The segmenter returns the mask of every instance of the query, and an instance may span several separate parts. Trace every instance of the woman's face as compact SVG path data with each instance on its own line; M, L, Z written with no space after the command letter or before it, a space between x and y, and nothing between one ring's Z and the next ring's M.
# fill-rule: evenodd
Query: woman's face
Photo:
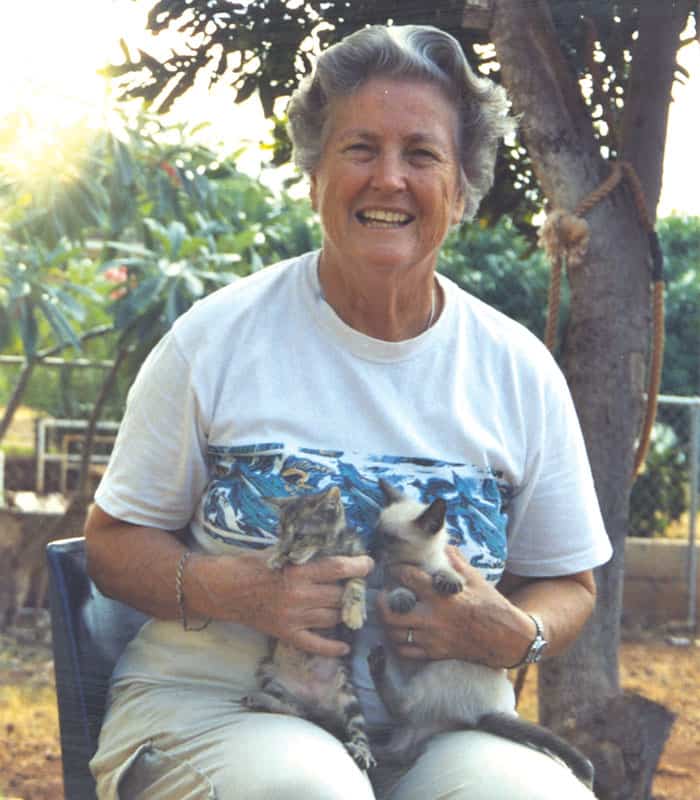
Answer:
M451 225L461 219L463 209L456 144L457 118L455 110L439 89L428 83L377 78L369 81L353 94L337 101L331 110L327 135L320 163L311 178L312 207L320 213L324 234L323 258L338 268L392 270L419 267L433 269L442 243Z

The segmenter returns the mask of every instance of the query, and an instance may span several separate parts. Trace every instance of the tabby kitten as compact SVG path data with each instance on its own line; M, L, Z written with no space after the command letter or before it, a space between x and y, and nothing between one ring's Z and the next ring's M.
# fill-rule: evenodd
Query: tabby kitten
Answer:
M339 658L309 654L287 643L272 639L270 655L261 661L256 674L260 689L244 698L243 703L248 709L293 715L313 721L339 738L360 768L367 771L374 763L365 727L365 723L351 678L349 657ZM286 498L265 498L279 510L278 539L269 549L268 566L280 570L286 564L303 564L318 557L340 555L356 556L366 552L357 532L347 527L339 489L333 487L321 492ZM353 577L345 583L341 613L343 625L334 630L318 631L324 635L346 639L349 633L362 627L366 618L365 580Z
M368 658L371 673L380 696L386 707L401 724L392 730L391 738L382 749L374 748L379 761L402 763L412 762L420 753L426 740L435 733L466 728L482 730L545 752L567 765L586 786L593 787L593 767L583 754L548 729L520 719L516 716L514 692L505 670L453 659L420 661L400 658L395 652L379 645L372 650ZM380 514L377 527L376 554L388 577L388 566L401 563L416 565L430 574L435 591L443 595L456 594L464 588L463 578L450 566L446 550L448 536L445 526L446 504L440 497L428 505L413 501L382 479L380 485L388 504ZM416 604L415 594L407 588L385 580L390 608L396 613L408 613Z

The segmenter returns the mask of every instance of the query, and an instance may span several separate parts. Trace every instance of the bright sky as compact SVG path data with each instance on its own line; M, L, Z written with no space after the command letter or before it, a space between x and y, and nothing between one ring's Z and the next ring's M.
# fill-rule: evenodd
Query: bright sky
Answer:
M121 57L118 41L120 35L137 44L144 26L145 11L153 0L36 0L32 3L14 2L3 10L3 28L0 34L0 130L3 117L20 109L28 110L39 122L38 131L17 137L23 149L17 156L18 164L34 160L62 133L70 136L77 120L85 119L97 127L109 119L110 101L105 97L103 81L95 71L107 61L118 61ZM700 215L700 192L698 188L697 128L700 105L700 45L696 42L681 51L680 60L692 75L686 86L676 85L670 115L662 194L659 211L661 216L674 212ZM176 115L195 124L210 120L214 123L209 144L222 139L231 151L246 143L254 146L243 166L254 171L259 161L255 151L257 142L266 135L268 128L253 100L245 112L231 102L231 95L221 86L210 93L204 84L176 104ZM159 47L166 48L168 43L160 38L155 41Z

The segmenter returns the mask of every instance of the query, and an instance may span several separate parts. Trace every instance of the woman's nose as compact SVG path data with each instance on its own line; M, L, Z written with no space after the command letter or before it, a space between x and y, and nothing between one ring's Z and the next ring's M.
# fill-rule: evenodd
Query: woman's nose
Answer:
M399 155L388 152L380 154L375 160L372 178L372 187L385 191L400 191L404 189L406 181L405 165Z

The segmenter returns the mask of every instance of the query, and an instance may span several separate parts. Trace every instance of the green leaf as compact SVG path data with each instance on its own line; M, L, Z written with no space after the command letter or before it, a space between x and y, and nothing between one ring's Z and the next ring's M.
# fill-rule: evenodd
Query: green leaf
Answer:
M203 281L194 273L190 271L183 273L182 279L192 297L197 298L201 297L204 293L205 289Z
M66 249L66 245L63 241L53 250L46 255L46 268L56 268L64 265L72 259L80 257L84 250L80 247L74 247Z
M199 236L189 236L182 244L180 252L180 257L184 259L192 258L193 256L197 256L204 253L205 255L210 243L205 237Z
M54 332L59 342L69 342L78 352L82 349L79 341L65 316L58 307L51 302L41 298L38 301L38 305Z
M155 255L153 251L141 244L137 243L113 241L109 241L105 243L110 247L119 251L146 258L151 258ZM123 263L117 259L113 259L100 267L101 270Z
M167 229L168 241L168 251L172 259L177 259L180 255L180 250L187 234L187 230L182 222L176 220L171 222Z
M60 288L52 287L47 287L46 290L52 297L56 299L59 308L78 322L84 322L86 315L85 307L81 304L66 291Z
M19 320L19 327L25 355L28 359L34 357L36 351L38 336L38 330L33 303L27 299L20 302L19 309L20 313Z
M144 280L134 289L116 303L117 311L116 320L118 327L123 328L130 324L156 304L161 293L168 280L161 276L155 276Z

